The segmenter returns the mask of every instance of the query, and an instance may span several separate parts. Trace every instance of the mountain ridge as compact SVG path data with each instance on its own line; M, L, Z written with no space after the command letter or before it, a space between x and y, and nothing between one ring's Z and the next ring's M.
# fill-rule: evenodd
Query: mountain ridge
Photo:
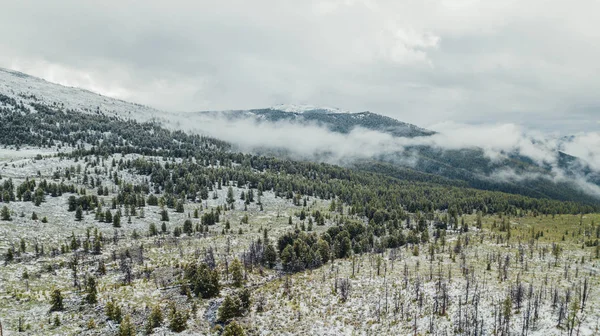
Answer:
M315 125L331 132L351 136L355 129L360 128L387 134L394 139L428 139L438 133L388 117L369 112L343 112L329 113L326 108L311 106L298 112L282 107L278 110L274 107L244 110L173 113L162 111L145 106L103 96L84 89L67 87L15 71L0 69L0 107L13 108L18 104L26 111L49 107L69 111L135 120L142 122L157 122L168 129L180 130L199 121L194 118L198 116L209 116L228 120L249 119L259 123L284 127L288 124ZM576 183L568 184L566 179L557 180L552 167L541 166L517 153L510 153L500 161L491 160L478 146L459 149L446 149L428 145L407 145L396 152L374 154L370 159L349 165L361 170L374 171L392 176L401 174L422 179L438 176L444 181L462 181L458 184L484 190L500 191L544 198L572 201L590 202L590 196L581 192ZM597 172L591 170L577 158L564 154L556 154L560 156L560 166L574 182L583 176L597 186L600 182ZM276 152L270 151L268 147L280 145L276 143L266 143L259 150L270 155L295 158L284 146ZM333 148L315 156L313 160L319 162L326 161ZM2 103L2 99L13 99L14 103ZM408 170L418 172L408 174ZM259 148L252 149L255 153Z

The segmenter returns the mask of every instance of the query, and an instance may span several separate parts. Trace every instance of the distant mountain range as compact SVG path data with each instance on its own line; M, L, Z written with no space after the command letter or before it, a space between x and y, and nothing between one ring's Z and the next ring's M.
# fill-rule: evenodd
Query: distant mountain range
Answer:
M345 112L336 109L315 107L303 107L296 105L292 108L287 105L280 105L273 107L260 109L221 111L217 112L213 111L198 112L202 115L213 116L220 116L229 119L253 118L258 122L272 122L287 121L306 124L309 123L326 127L333 132L347 134L357 127L383 132L399 137L408 137L427 136L436 133L411 124L402 122L392 118L373 113L368 111L355 113Z
M519 153L504 153L506 157L493 160L486 155L484 150L475 146L459 149L448 149L427 145L409 145L396 152L375 155L369 160L358 160L353 165L359 169L373 171L399 177L410 175L413 179L417 173L426 174L419 179L430 179L434 176L438 176L450 183L482 189L521 194L528 196L582 202L597 202L596 198L572 181L586 181L600 186L600 175L579 159L557 150L555 154L559 158L557 167L538 164L530 158ZM335 133L348 134L357 127L388 134L400 138L430 137L436 134L436 132L367 111L363 112L353 113L334 108L297 105L279 105L270 108L224 111L211 111L197 112L202 116L233 121L247 119L252 120L259 124L288 122L294 125L317 125ZM256 150L260 153L267 155L294 156L274 143L273 147L264 146ZM321 153L314 159L326 162L326 157ZM560 169L564 177L557 178L555 168ZM287 127L284 123L279 127Z
M279 105L268 108L228 111L213 111L182 113L172 113L99 95L89 91L58 85L15 71L0 69L0 107L13 108L18 104L35 112L34 106L58 107L62 110L142 121L157 121L163 126L173 129L187 129L181 120L186 120L188 124L196 122L194 118L207 119L215 118L231 122L248 119L257 124L273 125L282 129L290 125L306 125L315 126L336 134L352 135L353 130L358 128L387 134L396 139L410 139L409 144L396 151L389 151L353 161L348 164L356 169L371 171L413 181L433 181L437 183L462 186L520 194L534 197L599 204L599 199L592 196L600 183L600 174L578 158L556 151L558 162L556 166L540 164L520 153L504 153L503 158L491 160L482 149L475 145L460 149L448 149L413 140L426 140L436 136L436 132L368 111L352 113L335 108L300 105ZM294 155L279 144L265 143L254 151L263 154L285 156ZM326 154L320 153L314 160L326 161Z

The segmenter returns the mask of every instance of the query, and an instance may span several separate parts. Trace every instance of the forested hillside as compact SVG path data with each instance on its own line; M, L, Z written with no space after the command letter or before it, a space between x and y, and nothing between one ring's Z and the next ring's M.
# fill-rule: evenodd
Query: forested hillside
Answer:
M472 188L518 194L536 198L544 198L593 204L600 202L600 196L597 192L600 180L597 173L579 159L556 150L548 154L557 160L555 165L538 162L514 149L504 153L497 153L492 158L476 143L466 145L461 148L446 148L436 137L437 133L370 112L353 113L315 107L300 109L273 107L273 108L238 111L200 112L202 122L215 122L220 125L227 121L242 133L244 129L258 125L263 132L280 132L287 129L290 133L303 132L309 137L316 132L319 137L328 138L333 134L341 136L325 143L323 149L316 145L308 149L282 141L254 141L251 147L236 135L231 136L234 146L256 154L333 163L394 176L394 170L419 172L431 177L436 176L463 182ZM358 146L349 150L344 142L349 142L348 146ZM374 135L380 140L367 140ZM589 188L583 188L579 183L587 184Z
M0 113L1 142L16 148L27 145L40 147L69 146L75 148L72 155L106 155L118 153L126 154L133 153L147 155L199 160L208 164L216 162L225 167L235 166L235 174L244 174L244 181L259 178L277 192L299 192L310 195L318 192L318 196L326 198L339 197L356 208L357 212L368 214L375 211L364 211L369 208L384 210L390 212L405 208L411 212L418 211L446 210L452 207L459 211L468 213L477 210L496 212L500 211L533 210L542 213L571 213L590 212L599 208L598 202L560 202L542 198L538 199L496 192L479 191L447 180L416 173L402 175L380 168L376 174L352 170L331 165L271 158L231 152L227 143L211 138L164 129L154 122L140 123L134 120L128 120L96 114L84 114L54 106L33 103L28 107L5 95L0 95L1 108ZM270 172L276 175L278 184L265 180ZM195 185L197 189L206 185Z
M157 120L139 121L119 112L77 108L31 94L24 95L14 92L0 92L0 251L0 322L5 332L41 335L102 335L177 334L245 335L314 334L324 335L359 334L505 335L534 332L595 334L600 301L591 294L599 285L600 237L600 204L588 198L573 197L570 201L556 200L565 194L547 195L529 187L516 185L512 193L496 191L493 184L477 188L459 175L422 171L377 160L356 161L353 167L237 152L234 145L218 139L164 127ZM446 153L424 152L434 160L455 160L456 171L468 171L460 155L442 159Z

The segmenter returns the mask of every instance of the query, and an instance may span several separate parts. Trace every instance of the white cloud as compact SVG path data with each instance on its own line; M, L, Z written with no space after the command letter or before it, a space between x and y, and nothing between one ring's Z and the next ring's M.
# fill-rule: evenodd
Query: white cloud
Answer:
M301 101L309 104L335 106L354 111L369 110L421 125L450 120L466 123L513 123L546 130L559 130L563 134L594 130L599 102L600 77L588 75L599 71L600 45L591 43L600 37L599 25L594 14L600 10L600 3L589 0L573 3L536 0L526 1L431 0L421 1L372 0L246 1L146 1L143 6L126 6L115 0L99 2L61 0L31 5L25 2L6 3L0 12L0 67L11 67L20 63L19 70L63 83L170 110L241 109ZM52 70L40 69L40 64Z
M493 179L517 182L534 179L545 178L554 182L568 182L591 195L600 196L600 187L590 182L583 176L566 174L559 165L558 150L562 148L569 154L577 154L600 174L600 168L594 160L599 158L598 153L600 134L594 133L577 136L567 143L561 142L554 136L526 129L514 124L471 125L451 122L437 124L431 128L439 133L431 136L410 138L397 138L388 134L357 127L347 134L335 133L315 124L303 124L288 121L272 122L258 122L253 117L231 120L213 116L183 114L180 126L186 129L226 140L236 145L239 150L250 152L266 148L278 148L287 150L292 157L299 159L321 160L336 164L348 164L357 159L366 159L382 155L394 155L394 160L413 167L418 161L406 147L425 145L443 149L458 150L468 148L480 148L484 150L484 154L494 162L500 162L512 154L518 154L528 158L543 167L550 167L550 172L542 175L539 170L515 172L512 168L504 168L493 172L489 177Z
M587 162L591 167L600 172L600 133L596 132L590 132L588 133L579 133L561 144L561 149L566 153L580 158Z

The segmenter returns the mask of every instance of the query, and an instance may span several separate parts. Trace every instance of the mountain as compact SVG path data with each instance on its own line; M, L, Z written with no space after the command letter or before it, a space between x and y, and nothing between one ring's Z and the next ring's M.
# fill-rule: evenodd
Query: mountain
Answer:
M345 159L343 164L363 170L372 171L398 177L410 175L414 179L416 173L423 173L426 178L430 179L435 176L474 188L520 194L532 197L595 203L600 195L596 188L600 183L598 172L593 171L581 160L556 150L554 154L557 158L557 165L540 164L517 151L503 153L497 158L491 159L481 147L473 146L457 149L450 149L429 143L435 143L432 138L437 133L395 119L370 112L353 113L335 108L297 105L278 105L269 108L228 111L206 111L197 113L204 117L223 119L234 123L241 120L250 120L259 125L270 125L274 129L283 129L296 126L318 126L334 133L347 135L357 128L380 132L400 140L407 139L397 151L384 151L375 154L367 160L363 159L348 163ZM296 153L278 143L265 143L252 149L255 153L294 158ZM335 156L335 148L316 151L307 159L329 162L331 157Z
M49 82L45 80L16 71L0 68L0 92L5 99L13 99L18 103L27 106L34 104L44 104L50 106L55 106L82 113L134 119L140 121L155 120L169 124L170 113L142 105L104 96L87 90L75 87L69 87Z
M305 335L377 334L408 335L434 323L438 330L454 330L472 312L483 312L475 324L487 329L498 319L491 312L503 310L516 288L532 288L528 306L554 314L541 314L533 331L554 328L568 306L564 298L574 288L589 294L587 275L595 270L591 256L598 252L593 228L599 219L600 204L557 201L539 194L534 197L471 188L463 175L480 167L492 172L505 163L485 161L481 150L441 151L432 146L412 147L423 161L415 166L432 174L405 166L401 152L354 161L354 169L325 163L270 157L236 151L230 144L217 139L165 128L156 118L173 120L171 127L176 128L200 122L191 115L178 125L178 115L103 97L78 89L61 87L29 77L4 72L16 85L0 87L0 291L0 320L6 333L45 335L107 335L136 334L135 330L170 335L210 335L230 317L241 324L234 330L229 323L222 334L244 334L243 328L276 334ZM377 134L356 130L344 135L324 128L300 127L303 137L292 139L301 142L326 132L329 138L354 143L352 137ZM562 308L554 310L551 296L544 300L545 278L561 277ZM564 278L555 271L585 257L585 277ZM276 129L244 122L235 130L243 141L255 132L259 137ZM390 287L390 306L403 304L405 317L377 308ZM482 302L444 305L465 298L465 288ZM386 279L405 279L407 283L395 289L387 285ZM274 121L285 136L296 126ZM169 319L155 325L161 310L170 311ZM598 296L590 296L587 307L598 307ZM473 282L506 274L502 281ZM444 276L426 277L426 269L423 265ZM441 304L439 313L427 307L438 300ZM336 323L359 318L365 322L357 324ZM334 323L314 323L325 316ZM576 305L578 314L591 314ZM290 306L293 299L302 310ZM518 325L513 328L515 334L523 329ZM382 140L398 139L386 134ZM222 122L206 126L223 127ZM581 330L593 330L590 323Z
M185 144L186 135L178 130L199 131L192 125L217 119L232 123L248 119L259 125L271 125L260 132L277 129L286 137L286 126L307 125L332 133L345 135L338 141L346 141L355 135L352 130L361 129L382 133L407 143L400 148L377 153L357 159L350 157L343 164L356 170L372 172L408 181L426 182L463 188L467 187L563 201L573 201L584 204L598 204L598 199L591 196L600 182L599 174L577 158L557 152L560 159L557 167L541 165L518 153L507 153L501 158L492 160L483 149L474 146L458 149L448 149L428 144L436 132L370 112L352 113L335 108L297 105L280 105L268 108L230 111L209 111L183 114L166 112L142 105L102 96L86 90L58 85L15 71L0 69L0 108L4 113L0 130L0 145L21 146L29 145L48 146L57 145L76 147L82 145L98 146L104 143L142 148L144 152L156 152L167 148L191 150L200 145L206 149L231 150L244 141L244 137L223 139L217 131L207 143L207 138L194 138L191 144ZM265 141L258 146L244 148L250 153L296 159L295 153L284 144ZM336 148L326 148L310 157L311 161L330 162L327 156L338 155ZM561 169L565 176L556 176L556 168ZM235 129L235 133L243 134L248 129ZM127 121L141 122L146 124L133 124ZM244 124L246 128L253 124Z
M428 136L436 133L411 124L402 122L392 118L366 111L364 112L352 113L334 108L309 106L291 105L278 105L273 107L268 108L244 110L222 111L217 112L211 111L198 112L202 116L219 116L232 120L244 118L251 118L258 122L276 122L285 121L300 124L310 124L325 127L331 131L346 134L350 133L355 127L360 127L393 135L399 137L409 137Z

